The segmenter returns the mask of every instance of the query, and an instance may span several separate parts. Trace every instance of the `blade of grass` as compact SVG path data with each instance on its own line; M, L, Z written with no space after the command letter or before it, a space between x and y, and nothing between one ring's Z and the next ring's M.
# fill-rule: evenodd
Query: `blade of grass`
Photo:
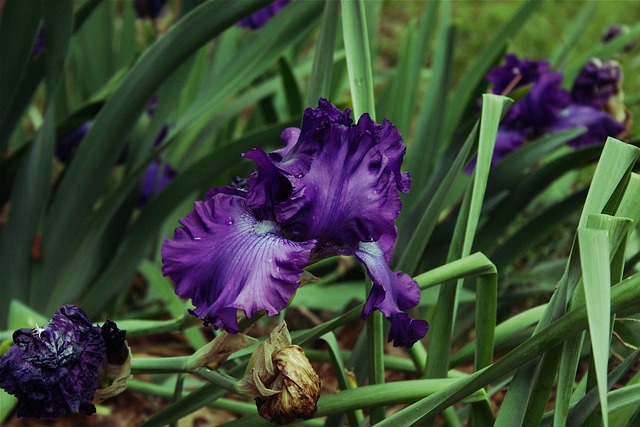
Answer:
M154 91L176 68L202 45L233 24L244 15L267 4L266 0L241 2L208 2L195 9L177 23L160 39L150 47L129 72L119 87L105 104L68 167L49 210L45 223L43 249L47 256L44 261L43 276L49 278L56 277L64 256L76 242L77 235L67 232L82 222L88 215L100 194L125 142L139 115L145 108ZM46 279L38 284L41 291L46 287Z
M470 254L479 218L485 191L499 123L505 102L505 97L493 95L484 95L480 127L478 157L474 178L463 200L449 252L448 261L452 261L466 256ZM427 359L425 374L426 378L436 378L445 376L448 368L452 336L458 301L457 293L462 284L460 280L456 286L441 286L433 322L440 326L431 334L430 345L431 350ZM490 343L482 342L480 347L486 350L489 346L493 347L493 332L495 328L495 291L491 290L487 295L494 298L493 303L483 297L483 302L488 304L483 307L478 305L478 316L486 317L487 321L480 324L484 329L493 321L490 329L483 332ZM490 284L489 288L496 287L496 283ZM484 356L481 364L487 362Z
M342 9L342 25L343 35L354 115L357 120L363 113L368 113L375 121L375 106L369 37L367 30L367 19L363 0L346 0L341 3Z
M329 353L334 371L341 390L348 390L353 388L346 374L346 371L340 350L339 345L333 332L330 332L321 336L322 340L326 342L329 347ZM358 426L364 417L362 411L356 410L351 410L346 412L350 425Z
M591 20L591 18L599 4L598 2L586 2L583 6L578 14L571 20L571 24L565 31L560 41L550 56L549 61L553 69L562 70L567 63L570 56L575 50L575 46L580 37Z
M420 188L424 187L428 180L430 172L436 160L436 156L441 147L442 124L444 120L447 103L447 90L449 86L451 74L454 40L454 31L450 25L451 15L451 2L440 2L438 20L439 25L430 79L426 92L426 98L422 104L419 115L413 142L408 148L406 163L406 168L411 174L414 187ZM417 195L408 195L408 200L414 199Z
M562 343L566 337L584 330L588 327L586 307L583 303L578 308L543 328L539 333L535 334L516 348L491 365L460 380L455 385L446 388L403 409L379 423L379 427L390 427L400 425L410 425L426 417L435 415L439 411L457 402L462 398L496 380L530 360L534 359L544 352ZM614 286L611 293L611 312L618 312L628 308L635 308L640 302L640 273L632 276Z
M331 79L333 67L336 36L339 20L339 14L340 6L339 2L331 1L325 1L320 27L320 33L316 42L315 53L312 70L307 87L306 106L311 106L315 105L320 97L330 97Z

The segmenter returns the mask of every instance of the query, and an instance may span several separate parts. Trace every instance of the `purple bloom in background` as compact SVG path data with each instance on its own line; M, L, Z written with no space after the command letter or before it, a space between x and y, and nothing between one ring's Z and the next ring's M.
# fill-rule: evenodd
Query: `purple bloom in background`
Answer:
M505 65L494 67L487 73L486 78L492 85L492 93L507 95L515 89L522 86L537 82L543 74L549 72L550 68L548 61L536 61L521 59L512 53L505 56Z
M273 316L285 307L299 285L304 266L333 255L354 255L365 267L374 284L361 315L366 318L377 308L392 322L389 337L395 345L410 346L426 334L428 327L426 321L413 319L403 312L416 306L420 296L418 284L403 272L393 272L389 267L397 232L395 222L401 210L399 192L408 193L410 185L409 174L399 172L406 149L399 132L388 120L379 125L364 113L356 125L352 123L349 110L341 111L322 98L318 107L305 110L301 128L288 128L282 134L284 148L268 153L256 148L243 155L256 163L257 168L249 177L246 188L221 187L210 190L205 201L195 202L195 209L182 218L172 240L165 240L162 247L163 273L175 281L177 294L183 298L191 298L195 308L192 313L215 327L238 333L237 309L250 318L260 309Z
M79 413L89 415L96 412L92 400L98 385L98 371L105 358L105 346L100 327L94 327L84 312L75 306L69 305L60 308L46 325L32 329L19 329L13 335L14 344L0 360L0 387L18 398L18 417L54 417L69 414Z
M562 78L562 74L558 72L547 72L539 77L524 97L515 103L504 118L502 123L510 128L518 130L533 129L535 134L535 129L542 129L555 123L558 119L559 113L570 103L570 94L565 90L561 88Z
M66 164L70 161L73 155L91 127L92 123L89 121L82 124L72 131L63 136L57 143L55 149L55 155L59 161Z
M140 192L137 206L143 208L151 197L160 193L173 181L177 174L176 170L168 163L162 161L162 159L158 156L147 168L140 188Z
M571 95L573 102L591 106L597 109L603 109L611 98L618 95L620 91L621 77L621 70L619 64L615 61L603 61L597 58L591 58L581 70L572 87L571 91Z
M265 7L242 19L235 24L238 26L253 29L259 29L290 2L292 0L277 0Z
M573 103L561 113L559 121L548 129L551 132L572 129L583 126L587 128L586 132L570 141L567 144L573 147L580 147L599 144L603 144L606 140L608 136L616 137L624 132L626 127L623 123L619 122L606 112L596 109L590 106Z
M36 37L32 51L32 56L35 57L41 54L44 49L45 39L45 25L42 20L39 25L37 30Z
M152 19L156 19L161 13L165 5L166 0L134 0L134 7L138 17L142 19L147 18Z

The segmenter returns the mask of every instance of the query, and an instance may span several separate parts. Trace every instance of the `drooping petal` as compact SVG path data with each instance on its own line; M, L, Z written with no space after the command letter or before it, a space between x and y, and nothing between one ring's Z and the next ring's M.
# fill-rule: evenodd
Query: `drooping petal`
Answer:
M98 372L105 358L105 347L100 327L94 327L84 312L77 307L68 305L60 308L46 325L32 329L20 329L13 334L14 344L0 360L0 387L18 398L18 417L55 417L68 414L79 413L89 415L96 412L92 400L98 384Z
M258 311L263 310L269 315L275 315L286 306L289 299L298 286L302 269L308 262L316 241L294 242L285 238L280 227L274 221L257 219L246 204L246 199L241 196L219 192L204 202L195 202L195 209L180 220L181 227L176 230L173 240L166 239L162 244L163 273L173 279L176 285L176 293L183 298L191 298L195 308L193 313L207 322L233 333L238 331L236 310L243 310L246 316L251 317Z
M402 346L409 347L426 335L428 328L427 321L413 319L403 311L413 308L419 303L420 293L418 285L410 276L401 272L393 272L389 267L383 251L376 242L362 242L354 254L358 260L364 264L373 283L373 287L363 309L362 315L365 319L376 309L380 310L386 318L392 322L388 340L394 342L394 346Z
M559 121L548 130L552 132L574 128L583 126L587 128L587 132L568 142L568 145L575 147L580 147L600 144L604 144L608 136L617 137L625 132L626 128L625 124L619 122L605 112L596 109L590 106L577 104L570 104L570 106L561 112Z

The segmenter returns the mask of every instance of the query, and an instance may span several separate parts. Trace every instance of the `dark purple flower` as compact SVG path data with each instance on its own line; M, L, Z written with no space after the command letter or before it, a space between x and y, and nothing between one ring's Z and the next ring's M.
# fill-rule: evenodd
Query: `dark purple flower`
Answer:
M608 136L617 137L627 129L624 124L617 121L610 115L603 111L598 110L593 107L574 103L570 104L568 108L562 111L559 121L549 129L550 132L571 129L583 126L587 128L587 132L568 142L568 145L575 147L580 147L599 144L604 144Z
M549 72L550 68L548 61L540 61L522 60L512 53L505 56L505 64L491 69L487 74L486 78L492 85L492 92L496 94L508 95L516 88L537 82L541 76Z
M94 327L84 312L75 306L69 305L60 308L46 325L32 329L19 329L13 335L14 344L0 360L0 387L18 398L18 417L54 417L69 414L79 413L89 415L96 412L92 400L98 385L98 371L105 358L105 347L100 327Z
M73 155L91 127L92 123L89 121L82 124L72 131L63 136L57 143L55 149L55 154L59 161L66 164L70 161Z
M617 61L603 61L597 58L591 58L581 70L572 87L571 92L572 101L581 104L588 105L600 110L603 109L611 98L618 95L620 91L621 77L621 70Z
M134 7L138 17L142 19L147 18L152 19L156 19L162 12L166 2L166 0L134 0Z
M143 208L151 197L160 193L173 181L177 174L176 170L168 163L163 161L159 156L147 168L140 189L140 193L138 201L138 206Z
M252 29L256 29L260 28L289 3L292 0L277 0L265 7L242 19L235 24L238 26Z
M405 147L398 131L390 122L376 123L365 114L353 125L348 111L342 112L326 100L320 99L318 108L305 110L301 128L286 129L281 136L285 145L282 149L267 153L259 149L252 149L243 156L256 162L257 168L248 179L246 189L227 187L211 189L205 202L196 202L194 210L181 220L173 239L163 242L163 273L175 281L177 294L184 298L191 298L195 307L194 313L207 322L231 332L237 332L236 310L242 310L249 318L261 309L272 315L283 309L299 285L303 267L314 261L338 254L354 256L364 264L373 282L373 287L362 313L364 318L377 308L392 322L389 338L396 345L410 346L425 335L428 327L425 321L412 319L403 312L416 306L420 296L417 283L404 273L391 271L388 265L397 234L395 222L401 208L399 192L409 192L410 182L409 174L400 172Z
M562 80L562 74L558 72L547 72L539 77L538 81L533 84L525 96L513 105L504 118L502 123L509 128L522 131L526 129L542 129L553 124L557 121L560 111L567 107L570 101L570 94L565 90L561 88Z

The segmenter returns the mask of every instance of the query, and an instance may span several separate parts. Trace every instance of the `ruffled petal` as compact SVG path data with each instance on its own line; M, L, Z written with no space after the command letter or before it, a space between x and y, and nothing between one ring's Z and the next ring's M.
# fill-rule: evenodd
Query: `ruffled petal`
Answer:
M427 321L413 319L402 311L416 307L419 301L420 293L418 285L411 277L404 273L391 271L385 258L384 252L376 242L362 242L354 254L358 260L364 264L373 283L373 287L363 309L362 314L364 318L368 317L374 309L379 309L385 317L391 321L391 327L388 340L394 342L394 346L401 346L410 347L417 341L424 337L428 329Z
M68 305L60 308L46 325L32 329L19 329L13 335L14 344L0 360L0 387L18 398L18 417L55 417L63 415L78 413L89 415L96 411L91 401L98 386L98 372L105 358L105 346L100 328L94 327L84 312L75 306Z
M261 165L268 159L273 165L272 173L276 171L291 182L291 196L274 205L275 219L291 232L297 240L317 239L320 247L332 246L342 246L356 247L360 241L385 241L385 253L390 251L396 236L395 221L401 209L401 203L398 191L409 192L410 179L407 173L399 172L406 149L396 128L388 120L378 125L365 113L356 125L352 125L346 111L342 112L325 100L320 100L318 108L306 110L298 140L294 146L288 148L280 160L273 156L258 158L252 156L258 164L258 173L268 168ZM308 171L300 165L308 165Z
M183 298L191 298L195 308L193 313L207 322L233 333L238 332L236 309L243 310L246 316L251 317L258 311L263 310L269 315L274 315L284 308L299 285L299 279L315 245L315 240L293 242L283 237L281 228L274 221L257 219L248 207L244 198L233 194L217 193L206 201L195 203L195 209L180 220L181 227L176 230L173 240L166 239L162 244L163 274L173 279L176 285L176 293Z

